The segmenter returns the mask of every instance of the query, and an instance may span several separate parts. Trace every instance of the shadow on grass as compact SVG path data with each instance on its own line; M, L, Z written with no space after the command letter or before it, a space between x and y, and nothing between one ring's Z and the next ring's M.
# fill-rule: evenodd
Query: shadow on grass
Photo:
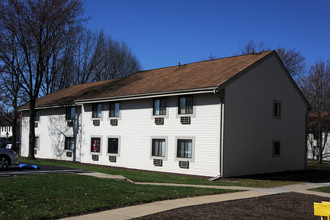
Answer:
M276 173L264 174L256 175L252 175L240 177L238 178L245 179L251 179L266 180L287 181L308 182L317 183L330 182L330 162L324 162L320 164L316 161L308 161L308 167L307 171L292 171Z

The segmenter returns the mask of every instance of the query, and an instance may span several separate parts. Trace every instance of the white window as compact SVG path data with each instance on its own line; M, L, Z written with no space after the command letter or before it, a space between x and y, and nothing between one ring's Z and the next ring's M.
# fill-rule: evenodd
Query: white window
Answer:
M35 149L39 149L40 145L40 141L39 137L36 136L35 139L35 148L34 146Z
M102 104L100 103L94 103L92 107L92 118L101 118L102 108Z
M120 107L120 103L118 102L111 102L109 105L109 116L112 117L119 117Z
M166 98L156 98L155 100L154 98L153 107L153 115L166 115Z
M100 153L101 143L101 138L91 138L91 152L94 153Z
M152 156L159 157L165 157L165 139L152 139Z
M76 111L75 107L67 107L66 110L66 120L74 120L75 118L75 113Z
M65 140L65 150L74 150L75 142L73 137L66 137Z
M177 142L177 157L180 158L187 158L191 159L192 157L192 140L190 139L178 139Z
M180 96L179 99L179 104L178 113L181 114L193 114L193 97L191 96Z

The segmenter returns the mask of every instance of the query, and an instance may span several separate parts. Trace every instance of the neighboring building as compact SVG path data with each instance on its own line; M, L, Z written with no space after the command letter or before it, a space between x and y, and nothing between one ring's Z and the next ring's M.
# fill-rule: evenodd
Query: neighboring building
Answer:
M35 157L40 158L48 158L146 170L194 175L223 177L306 169L306 116L309 105L283 65L275 51L269 51L260 53L231 57L139 72L126 78L71 86L38 99L36 105L38 112L35 125L36 139ZM28 105L22 107L22 136L21 155L28 156L29 117L28 119Z
M318 146L318 137L317 133L318 125L318 117L316 112L310 112L308 116L308 123L307 127L308 131L307 142L307 150L308 148L307 155L308 159L318 160L320 155L319 152L320 150ZM322 120L321 124L322 134L322 141L323 145L325 142L324 152L323 150L322 160L326 161L330 161L330 132L329 130L330 126L329 113L323 112L321 115Z
M3 140L7 140L12 138L12 129L11 125L4 117L0 117L0 139Z

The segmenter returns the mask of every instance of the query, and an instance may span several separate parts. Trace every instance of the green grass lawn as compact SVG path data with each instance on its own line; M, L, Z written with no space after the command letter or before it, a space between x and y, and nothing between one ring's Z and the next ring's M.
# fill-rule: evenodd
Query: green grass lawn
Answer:
M321 187L312 189L313 191L317 191L321 192L330 193L330 186L325 186L327 187Z
M0 197L0 220L13 219L50 219L76 215L81 214L143 203L161 200L180 198L184 197L235 192L231 190L212 189L185 187L159 186L141 185L136 185L123 181L108 179L103 179L87 176L67 174L42 174L38 175L26 175L1 178Z
M120 175L124 176L129 179L136 182L149 182L172 183L190 184L203 185L209 185L232 186L238 186L261 187L272 187L285 185L297 183L297 181L289 180L291 181L283 180L274 180L246 178L237 178L225 179L218 181L211 182L204 178L201 178L189 176L161 173L144 171L123 169L114 168L103 166L97 166L88 164L68 162L64 161L48 160L44 160L30 161L24 158L19 158L19 163L30 163L42 165L50 165L74 168L92 171L115 175Z

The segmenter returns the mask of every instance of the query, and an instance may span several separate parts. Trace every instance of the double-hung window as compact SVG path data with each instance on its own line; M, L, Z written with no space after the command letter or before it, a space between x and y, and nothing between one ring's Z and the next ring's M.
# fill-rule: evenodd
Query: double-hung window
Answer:
M178 113L181 114L193 114L193 96L180 96L179 99L179 108Z
M192 158L192 140L190 139L178 139L177 142L177 157L180 158Z
M94 103L92 107L92 118L101 118L102 108L102 104L100 103Z
M109 116L112 117L119 117L120 107L120 103L118 102L110 102L109 107L110 111L109 109Z
M101 142L101 138L91 138L91 152L94 153L100 153Z
M36 136L35 139L35 144L34 149L39 149L40 145L40 140L38 136Z
M159 157L165 157L165 139L152 139L152 156Z
M76 111L75 107L67 107L66 110L66 120L74 120L75 118L75 111Z
M280 141L273 141L273 157L279 157L280 155Z
M156 98L155 100L154 98L153 107L153 115L166 115L166 98Z
M108 138L108 153L111 154L118 154L118 138Z
M280 119L281 117L281 102L279 101L273 101L273 117L276 118Z
M38 110L36 110L35 115L35 121L39 121L40 119L40 111Z
M72 137L66 137L65 140L65 150L74 150L74 146L75 142L74 144L74 138Z

